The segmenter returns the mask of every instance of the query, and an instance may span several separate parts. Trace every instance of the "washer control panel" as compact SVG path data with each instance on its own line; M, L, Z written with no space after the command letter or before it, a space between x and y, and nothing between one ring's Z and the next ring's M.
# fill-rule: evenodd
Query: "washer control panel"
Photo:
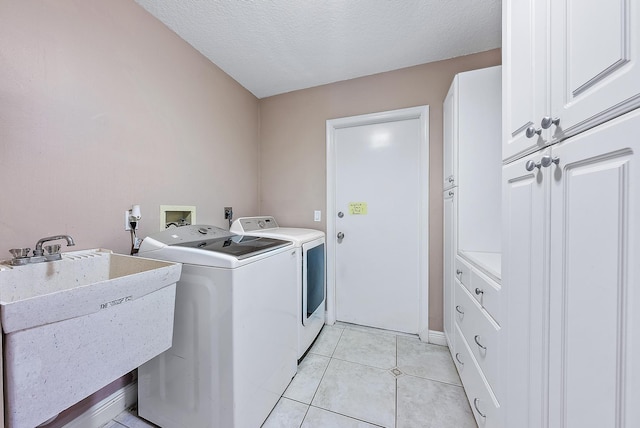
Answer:
M196 241L200 241L204 239L223 238L235 236L233 233L215 226L207 225L189 225L169 229L150 235L151 238L168 245L184 243Z
M279 227L274 217L270 216L261 216L257 217L245 217L237 219L233 224L230 231L237 233L244 233L248 232L264 230L275 229Z

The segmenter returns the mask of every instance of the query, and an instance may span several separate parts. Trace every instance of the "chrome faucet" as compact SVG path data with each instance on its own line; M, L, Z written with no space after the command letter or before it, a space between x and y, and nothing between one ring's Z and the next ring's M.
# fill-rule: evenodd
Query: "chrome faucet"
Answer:
M68 235L57 235L55 236L47 237L40 239L37 243L33 253L35 257L39 257L43 255L43 245L45 242L63 239L65 239L67 243L67 246L74 246L75 243L72 237Z

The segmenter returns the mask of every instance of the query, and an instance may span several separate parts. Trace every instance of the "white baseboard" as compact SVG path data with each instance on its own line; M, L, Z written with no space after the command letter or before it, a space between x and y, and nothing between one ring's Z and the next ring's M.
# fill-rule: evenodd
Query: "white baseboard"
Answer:
M62 428L100 428L128 408L134 405L137 401L137 382L132 382L89 408L88 410L67 424Z
M428 337L428 342L434 344L444 346L448 346L446 338L444 334L444 332L429 330Z

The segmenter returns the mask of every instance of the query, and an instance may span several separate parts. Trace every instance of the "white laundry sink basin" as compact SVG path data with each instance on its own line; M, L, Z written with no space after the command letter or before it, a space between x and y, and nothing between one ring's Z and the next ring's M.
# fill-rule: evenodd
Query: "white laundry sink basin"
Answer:
M5 391L6 412L8 425L15 428L36 426L81 400L169 348L172 341L175 294L175 283L180 279L181 265L173 263L115 254L108 250L85 250L62 254L62 260L16 266L0 263L0 314L4 339Z

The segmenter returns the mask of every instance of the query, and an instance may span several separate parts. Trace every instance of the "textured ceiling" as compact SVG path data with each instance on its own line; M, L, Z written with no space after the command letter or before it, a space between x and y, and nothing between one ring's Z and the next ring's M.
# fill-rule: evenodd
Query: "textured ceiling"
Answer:
M501 47L501 0L134 0L259 98L454 57Z

